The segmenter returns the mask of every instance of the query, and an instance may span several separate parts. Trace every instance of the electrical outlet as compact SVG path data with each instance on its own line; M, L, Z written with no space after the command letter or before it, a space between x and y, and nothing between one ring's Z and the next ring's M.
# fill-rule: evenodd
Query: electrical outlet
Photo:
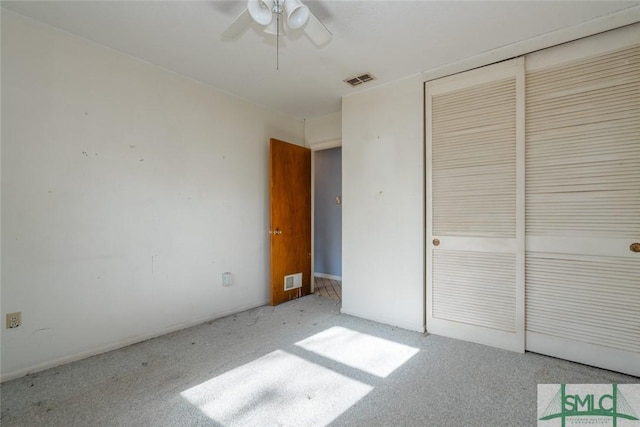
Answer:
M21 312L12 312L14 313L10 313L6 314L6 327L7 329L16 328L20 326L22 322L22 316Z

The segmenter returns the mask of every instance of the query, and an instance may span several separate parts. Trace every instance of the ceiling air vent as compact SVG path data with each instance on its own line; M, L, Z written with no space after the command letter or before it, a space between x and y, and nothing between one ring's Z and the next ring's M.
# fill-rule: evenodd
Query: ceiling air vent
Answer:
M353 87L357 86L366 82L374 80L375 78L372 74L368 73L365 73L360 75L346 79L343 81Z

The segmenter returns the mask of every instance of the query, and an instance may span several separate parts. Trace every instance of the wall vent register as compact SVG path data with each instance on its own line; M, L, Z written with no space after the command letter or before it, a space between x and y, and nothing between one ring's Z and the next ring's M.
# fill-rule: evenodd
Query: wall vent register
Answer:
M357 86L364 83L374 80L375 78L372 74L368 73L365 73L360 75L345 79L343 81L353 87Z
M302 286L302 273L298 273L290 275L284 276L284 290L287 291L294 289L301 288Z

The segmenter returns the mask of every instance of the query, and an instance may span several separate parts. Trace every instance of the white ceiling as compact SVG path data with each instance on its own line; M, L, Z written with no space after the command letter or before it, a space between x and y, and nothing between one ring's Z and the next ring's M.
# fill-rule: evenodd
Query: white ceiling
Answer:
M274 37L265 35L256 28L251 28L238 39L231 41L222 40L220 34L247 5L242 1L1 1L5 8L171 70L268 108L302 118L312 118L340 111L341 97L374 86L436 68L492 50L636 6L638 1L577 1L505 2L483 1L462 2L410 1L324 1L305 1L311 11L335 34L331 42L319 48L300 32L290 34L280 42L279 65L276 71L276 46ZM350 88L341 80L363 72L370 72L379 79L357 88Z

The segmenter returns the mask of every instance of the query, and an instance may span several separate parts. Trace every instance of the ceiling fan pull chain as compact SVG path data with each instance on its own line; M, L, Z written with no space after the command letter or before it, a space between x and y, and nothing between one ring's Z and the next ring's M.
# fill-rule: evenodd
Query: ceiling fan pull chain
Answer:
M276 16L276 20L277 28L276 32L277 40L276 44L277 46L277 56L276 60L277 64L277 70L279 70L279 34L280 26L279 21L280 13L277 13Z

